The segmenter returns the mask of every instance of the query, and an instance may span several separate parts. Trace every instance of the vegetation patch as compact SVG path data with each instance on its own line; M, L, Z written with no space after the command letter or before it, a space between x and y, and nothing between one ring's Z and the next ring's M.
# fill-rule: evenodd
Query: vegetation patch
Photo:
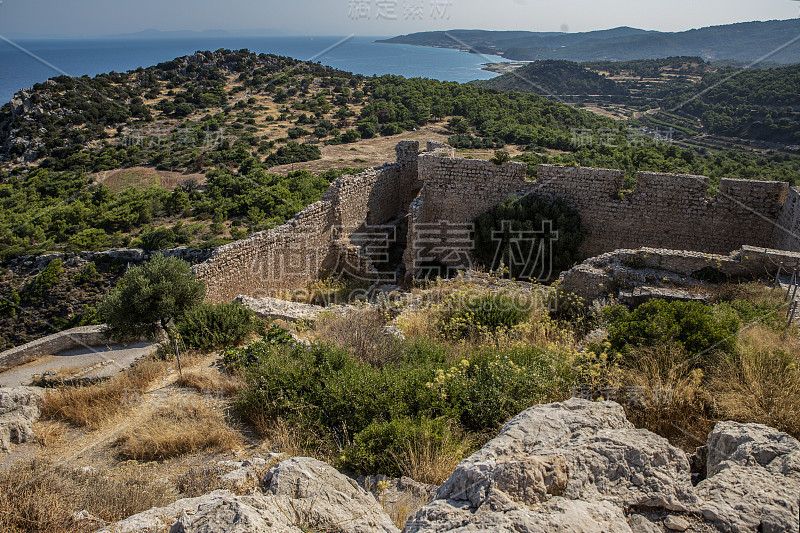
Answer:
M124 430L116 443L117 451L121 458L147 461L160 460L199 451L224 451L232 449L240 445L242 441L240 434L229 427L225 422L221 411L197 399L196 403L180 402L158 408L143 421L138 421L135 425Z
M579 259L578 250L585 237L578 212L560 199L551 200L535 195L529 195L521 198L511 197L475 219L475 255L481 265L490 270L507 269L510 277L524 280L547 281L555 277L562 271L571 268Z
M489 349L459 349L430 340L417 339L403 344L399 359L376 365L360 359L346 349L329 344L315 344L309 347L263 341L226 353L226 360L242 371L246 384L237 401L237 410L246 419L268 429L273 420L305 429L305 446L328 450L333 456L339 448L338 465L360 473L394 474L425 468L421 457L408 455L415 451L426 454L430 463L444 462L467 453L478 435L495 431L510 417L532 404L564 397L570 385L571 374L564 353L530 346L521 346L498 351ZM396 444L391 436L407 430L406 437Z

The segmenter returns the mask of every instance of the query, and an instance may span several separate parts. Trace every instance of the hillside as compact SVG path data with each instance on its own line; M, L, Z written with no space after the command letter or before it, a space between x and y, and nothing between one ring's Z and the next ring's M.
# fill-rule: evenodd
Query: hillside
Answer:
M626 27L607 30L573 34L563 33L505 32L455 30L448 32L424 32L400 36L378 42L452 48L500 55L513 60L529 60L558 59L574 61L593 61L602 60L619 61L660 58L672 56L699 56L706 60L732 60L742 62L752 62L768 55L771 61L786 63L800 62L800 45L797 41L773 54L777 50L796 38L800 30L800 19L741 23L709 27L674 33L640 30Z
M633 117L641 124L651 127L672 128L679 137L699 140L705 135L766 142L780 147L800 144L800 97L795 89L800 83L800 65L756 69L743 71L730 67L716 67L697 57L676 57L667 59L618 62L596 62L574 63L562 61L538 61L491 80L474 82L478 85L503 91L510 90L550 95L577 104L595 107Z
M80 78L58 77L21 92L0 110L0 262L25 254L135 247L151 250L184 245L211 248L281 224L318 199L337 176L389 160L395 137L422 130L463 150L481 151L478 157L491 157L494 149L504 149L529 165L529 177L535 177L536 163L549 162L624 169L631 180L638 170L782 180L800 184L800 158L741 150L723 151L664 143L628 130L656 118L649 114L627 124L533 94L503 93L474 85L387 75L369 78L290 58L238 51L200 52L145 69ZM565 91L605 92L639 90L624 80L656 67L639 61L614 78L602 73L603 66L588 67L557 62L527 67ZM697 75L682 60L663 76L691 84ZM649 103L637 111L616 103L626 113L644 113L652 107ZM783 92L782 101L792 102L792 92Z
M505 91L513 90L525 92L532 92L546 96L551 95L563 96L568 95L628 95L628 91L612 80L580 64L561 60L543 60L531 63L509 73L490 80L475 82L479 85Z

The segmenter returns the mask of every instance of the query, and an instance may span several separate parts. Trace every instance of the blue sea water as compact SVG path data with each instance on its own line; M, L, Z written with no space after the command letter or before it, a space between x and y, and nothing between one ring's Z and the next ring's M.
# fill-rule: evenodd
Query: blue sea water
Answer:
M200 50L213 50L224 48L235 50L245 48L257 53L271 53L306 60L312 59L339 69L365 75L395 74L410 77L425 77L448 81L466 82L477 79L488 79L496 75L479 69L487 60L502 61L499 57L471 54L454 50L391 44L382 44L374 42L379 37L354 37L342 43L343 37L207 37L160 39L32 40L14 42L25 51L0 40L0 105L6 102L19 90L65 73L72 76L93 75L113 71L122 72L140 67L146 67Z

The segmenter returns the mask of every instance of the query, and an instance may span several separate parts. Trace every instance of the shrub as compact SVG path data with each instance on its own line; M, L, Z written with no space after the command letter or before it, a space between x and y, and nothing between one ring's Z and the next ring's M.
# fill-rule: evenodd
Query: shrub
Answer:
M649 301L630 312L619 306L606 309L606 316L610 323L608 327L609 339L613 348L626 354L628 346L655 346L674 343L681 347L691 356L703 355L700 362L707 360L710 352L715 350L733 352L736 347L736 335L740 327L740 319L734 310L726 303L713 306L697 302L668 301L658 299Z
M217 304L203 303L178 319L177 330L185 346L207 351L240 341L255 330L258 325L254 312L238 303L225 303Z
M222 351L223 363L230 368L243 368L249 366L257 365L260 361L270 353L270 348L274 346L287 345L294 344L294 340L290 334L285 330L277 326L273 325L264 333L261 340L241 349L231 348Z
M265 160L265 164L268 168L275 166L321 159L321 151L317 146L305 144L300 144L294 141L290 141L286 145L281 147L274 153L269 155Z
M165 227L159 227L154 230L144 232L141 236L141 248L147 251L170 249L175 246L177 237L173 229Z
M437 457L447 464L455 455L455 441L461 442L463 454L470 443L470 435L457 438L459 426L477 434L490 434L509 418L534 404L564 398L572 382L567 355L525 346L505 350L467 351L460 363L451 363L455 355L447 345L424 340L405 343L401 358L380 367L361 361L344 349L330 345L273 345L262 341L245 348L227 351L225 359L242 365L245 384L236 403L236 409L244 418L260 428L268 428L278 423L286 427L303 428L305 446L345 450L343 461L359 473L395 475L416 468L432 470ZM394 436L409 431L408 439L394 442Z
M497 165L502 165L502 164L510 161L511 159L509 152L501 150L496 150L494 157L489 160Z
M16 316L18 304L19 306L21 298L18 292L12 289L5 298L0 298L0 317L12 317Z
M523 321L529 316L530 310L507 296L500 294L487 294L470 296L462 292L449 296L444 303L445 309L439 323L439 328L445 337L453 339L465 338L476 335L482 335L495 333L501 330L509 330Z
M417 419L400 418L385 422L374 422L355 436L352 444L345 449L341 466L346 469L358 472L380 472L390 476L408 476L421 483L441 484L452 472L457 464L468 452L469 446L462 439L458 431L452 428L452 423L443 418L433 419L422 417Z
M64 271L63 267L63 263L61 259L52 259L46 266L24 289L21 297L24 302L33 302L42 297L54 287L58 283L60 278Z
M88 262L78 273L72 277L72 281L77 285L90 284L96 281L101 277L98 271L94 262Z
M508 267L510 276L520 279L546 281L574 265L580 258L578 251L585 237L578 212L560 199L551 200L535 195L529 195L522 198L512 196L491 210L475 218L475 256L479 263L491 270L498 270L503 266Z

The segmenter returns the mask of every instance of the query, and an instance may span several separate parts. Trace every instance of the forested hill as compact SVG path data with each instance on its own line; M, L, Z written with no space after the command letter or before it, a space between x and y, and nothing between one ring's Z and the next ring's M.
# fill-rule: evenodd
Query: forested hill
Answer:
M778 179L800 184L800 157L739 150L715 150L666 143L629 129L636 122L616 120L534 94L496 91L475 85L396 76L366 77L288 58L240 51L201 52L145 69L80 78L58 77L22 92L0 110L0 263L18 255L54 251L98 250L131 246L154 250L179 245L213 247L280 224L323 195L330 182L343 172L354 172L365 164L356 154L373 151L383 138L424 128L447 136L453 147L486 152L506 147L535 174L537 162L556 163L624 169L630 179L640 170L748 178ZM292 166L319 159L324 163L315 174ZM566 83L574 66L559 64L558 79ZM352 150L336 145L353 144Z
M609 108L622 106L635 114L645 112L641 119L656 125L672 127L681 134L692 135L703 133L789 145L800 145L800 64L781 67L745 70L729 67L716 67L697 57L677 57L664 59L621 62L595 62L575 63L563 61L538 61L493 79L474 83L504 91L512 90L557 96L561 99L571 97L575 102Z
M464 49L471 49L475 52L497 54L513 60L563 59L572 61L625 60L661 58L672 56L699 56L707 60L730 60L748 63L769 55L769 60L786 64L800 62L800 41L780 49L800 34L800 18L775 21L741 23L709 27L674 33L647 31L627 28L572 34L567 33L505 32L455 30L448 32L424 32L396 37L378 42Z
M337 143L412 130L433 120L456 115L477 120L495 138L509 142L563 148L569 145L571 127L591 127L603 121L601 117L534 96L499 96L474 86L392 76L370 78L288 58L223 50L193 54L145 69L80 78L58 77L21 92L0 110L0 161L39 162L40 166L62 170L107 170L123 164L165 164L169 169L200 169L217 164L239 164L257 148L259 154L272 154L276 139L264 134L269 123L280 123L295 113L294 127L283 133L291 139ZM164 143L139 142L153 132L170 133L158 141L173 141L176 128L181 130L181 143L164 151ZM229 141L206 147L203 142L210 132ZM272 164L282 164L273 158Z
M524 92L532 92L544 95L621 95L630 93L627 89L618 84L613 80L594 71L581 64L562 60L544 60L534 62L518 69L511 73L504 74L491 80L480 81L475 83L481 86L506 91L514 90Z

